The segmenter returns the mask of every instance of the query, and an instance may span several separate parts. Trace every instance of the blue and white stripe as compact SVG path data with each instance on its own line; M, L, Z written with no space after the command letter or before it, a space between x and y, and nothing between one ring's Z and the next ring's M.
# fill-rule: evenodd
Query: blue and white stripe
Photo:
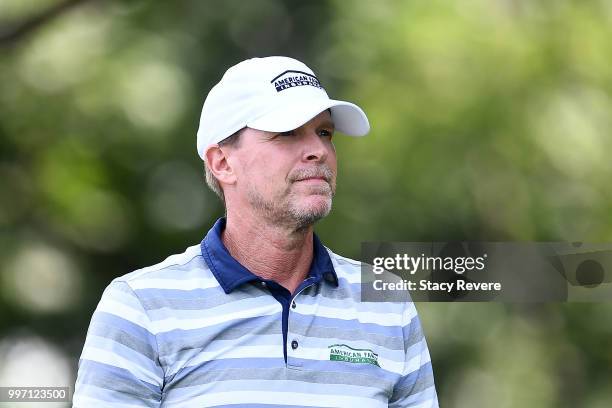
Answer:
M329 251L315 238L315 259L308 278L293 297L238 266L222 245L219 234L225 224L222 218L209 233L203 242L154 266L142 269L116 279L107 287L93 316L81 358L73 402L75 407L238 407L438 407L429 353L416 310L412 303L365 303L360 301L360 264ZM378 365L330 360L330 346L336 343L377 353ZM295 340L299 346L294 349L291 345Z

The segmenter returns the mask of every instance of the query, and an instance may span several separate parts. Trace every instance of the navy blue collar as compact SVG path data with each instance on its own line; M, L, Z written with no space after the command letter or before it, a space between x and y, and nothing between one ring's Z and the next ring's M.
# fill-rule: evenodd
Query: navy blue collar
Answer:
M245 283L252 281L260 281L261 279L246 268L231 256L221 239L221 234L225 227L227 220L223 217L218 219L214 225L209 231L201 243L201 251L204 258L209 267L221 286L227 294L231 293L235 288ZM317 234L313 234L313 260L311 264L308 277L314 283L324 280L337 287L338 285L338 279L336 274L329 254L316 235Z

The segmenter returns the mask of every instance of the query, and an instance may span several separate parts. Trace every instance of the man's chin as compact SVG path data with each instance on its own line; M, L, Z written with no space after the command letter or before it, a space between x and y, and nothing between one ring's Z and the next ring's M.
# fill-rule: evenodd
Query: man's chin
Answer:
M330 196L323 196L313 197L311 196L297 208L294 208L292 212L293 217L299 228L303 228L312 225L326 216L330 213L332 204Z
M323 216L327 215L331 209L332 204L332 200L329 194L315 194L304 198L301 202L299 206L304 212L316 213L320 213L324 214Z

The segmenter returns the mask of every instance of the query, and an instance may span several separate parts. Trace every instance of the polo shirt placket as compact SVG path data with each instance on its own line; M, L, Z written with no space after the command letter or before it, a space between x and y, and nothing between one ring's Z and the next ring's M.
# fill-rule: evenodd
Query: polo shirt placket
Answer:
M221 240L221 233L225 227L226 219L221 217L215 224L201 243L202 254L207 264L227 295L239 286L246 284L255 284L262 290L267 290L282 307L282 321L283 351L284 361L287 368L297 368L302 367L303 358L300 358L300 347L303 340L302 336L289 330L292 311L296 309L298 304L295 300L305 291L311 290L315 286L321 284L329 284L338 287L338 281L329 254L315 234L313 238L313 259L308 276L297 288L294 296L285 288L273 280L262 279L248 270L231 256Z

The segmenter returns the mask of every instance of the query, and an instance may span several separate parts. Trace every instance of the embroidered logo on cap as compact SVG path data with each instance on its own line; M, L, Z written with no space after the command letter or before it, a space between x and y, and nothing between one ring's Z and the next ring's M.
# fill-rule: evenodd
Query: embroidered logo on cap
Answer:
M330 349L329 361L343 361L353 363L360 363L371 364L379 367L378 359L378 355L369 349L356 349L344 344L335 344L327 347Z
M305 72L293 70L287 70L279 75L270 81L275 87L277 92L294 87L303 86L313 86L317 88L323 89L318 79L313 75Z

